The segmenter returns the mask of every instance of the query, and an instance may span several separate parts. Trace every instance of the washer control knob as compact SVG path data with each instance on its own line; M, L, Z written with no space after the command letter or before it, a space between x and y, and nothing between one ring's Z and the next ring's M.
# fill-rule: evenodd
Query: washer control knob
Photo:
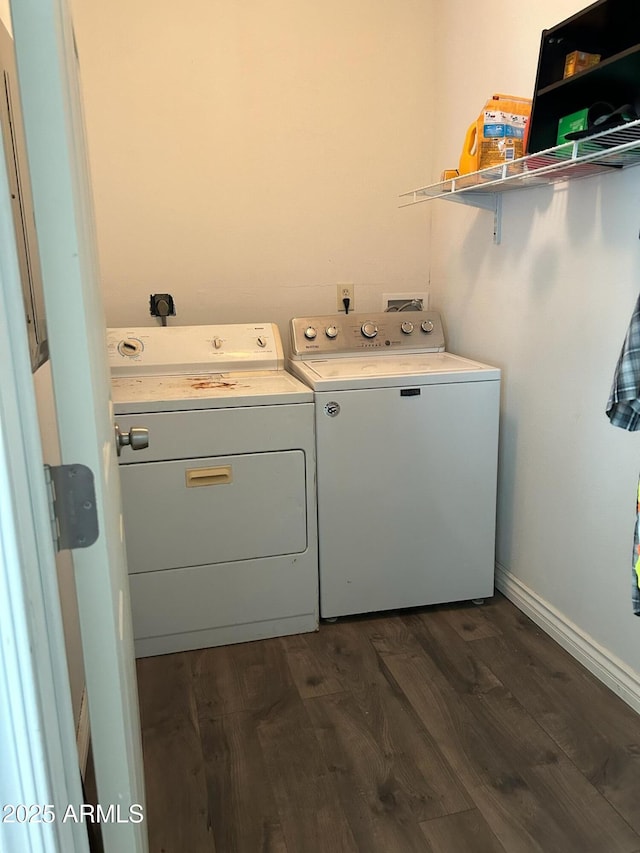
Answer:
M259 336L257 339L257 345L262 348L265 348L267 345L267 339L263 336Z
M414 331L414 324L409 321L403 321L401 325L401 330L404 334L409 335Z
M361 332L363 336L369 339L375 338L378 332L377 326L372 321L366 321L361 327Z
M316 338L317 332L315 328L310 326L306 328L304 333L305 337L309 340L313 340Z
M421 328L423 332L428 333L432 332L434 328L434 323L430 320L424 320L421 324Z
M220 349L222 346L222 339L218 337L214 337L212 342L215 349Z
M331 339L335 339L337 337L338 333L338 329L335 325L331 325L326 328L325 333L327 337Z

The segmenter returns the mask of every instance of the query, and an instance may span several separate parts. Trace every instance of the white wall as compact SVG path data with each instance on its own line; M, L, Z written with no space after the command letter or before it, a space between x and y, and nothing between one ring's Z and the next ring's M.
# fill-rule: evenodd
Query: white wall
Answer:
M502 245L491 244L492 215L441 201L432 202L433 240L430 254L433 305L444 311L452 350L499 365L504 372L501 436L497 557L505 586L564 630L574 642L630 688L640 689L640 622L630 609L630 579L636 485L640 466L640 436L611 427L604 412L618 355L640 285L639 213L640 169L504 196ZM466 128L493 91L529 96L533 91L541 28L552 26L585 6L572 0L542 0L521 14L504 0L491 0L480 7L452 0L439 5L439 45L447 44L438 54L440 84L447 93L432 180L443 166L455 167ZM496 39L478 37L498 30L488 22L500 22L500 51L496 51ZM420 206L407 211L409 220L422 217ZM425 182L417 172L415 186Z
M356 306L380 308L382 292L425 290L428 268L425 219L411 221L398 207L398 194L425 170L431 148L433 73L432 0L329 0L321 4L291 0L226 3L190 0L176 17L174 3L74 0L74 16L82 75L108 325L149 325L148 294L168 291L175 296L179 324L268 320L280 323L283 332L292 315L336 311L336 282L355 282Z

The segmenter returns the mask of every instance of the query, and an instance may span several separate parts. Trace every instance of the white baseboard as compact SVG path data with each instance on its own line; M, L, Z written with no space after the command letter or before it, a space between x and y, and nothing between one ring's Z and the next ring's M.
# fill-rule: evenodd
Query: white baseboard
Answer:
M79 764L82 777L84 779L87 766L88 757L90 742L90 725L89 720L87 696L85 687L82 694L79 717L76 730L76 739L78 754Z
M601 681L636 711L640 714L640 675L632 670L589 636L502 566L496 563L496 587L504 595Z

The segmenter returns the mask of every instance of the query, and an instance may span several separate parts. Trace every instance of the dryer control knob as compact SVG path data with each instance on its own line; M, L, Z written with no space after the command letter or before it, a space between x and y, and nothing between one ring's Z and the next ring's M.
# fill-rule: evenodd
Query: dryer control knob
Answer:
M220 349L222 346L222 339L218 337L214 337L212 342L215 349Z
M117 347L119 354L130 359L143 353L144 347L141 341L137 338L129 337L131 338L126 338L120 341Z
M421 323L421 328L423 332L428 333L432 332L434 328L434 323L430 320L426 320Z
M361 328L362 335L367 338L371 339L376 337L378 330L377 326L373 322L369 321L363 324Z
M408 335L412 333L414 329L414 324L409 321L404 321L401 325L401 330L403 333Z
M337 337L338 333L338 328L334 325L330 325L332 326L327 327L325 331L326 336L331 339L335 339Z
M310 326L305 329L304 335L308 340L312 340L316 338L317 333L316 329Z
M259 336L257 339L257 345L262 348L265 348L267 345L267 339L263 336Z

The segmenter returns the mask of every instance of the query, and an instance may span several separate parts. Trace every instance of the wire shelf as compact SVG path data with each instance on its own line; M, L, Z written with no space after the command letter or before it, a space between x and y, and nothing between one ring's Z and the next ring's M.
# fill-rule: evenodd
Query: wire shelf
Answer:
M495 210L497 202L488 200L494 195L513 190L549 184L555 182L586 177L640 164L640 119L605 131L508 162L403 193L399 197L406 200L399 206L403 207L438 198L461 202Z

